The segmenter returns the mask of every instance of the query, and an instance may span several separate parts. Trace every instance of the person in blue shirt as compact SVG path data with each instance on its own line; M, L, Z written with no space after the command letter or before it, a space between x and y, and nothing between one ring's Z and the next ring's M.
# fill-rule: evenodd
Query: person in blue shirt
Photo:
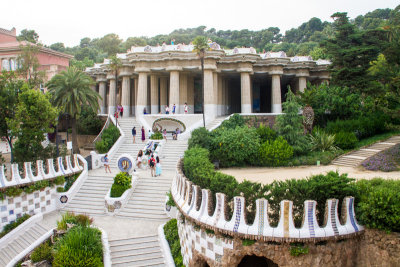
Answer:
M107 168L109 171L110 174L111 172L111 170L109 165L109 161L108 154L106 154L103 159L104 161L104 165L106 173L107 173Z
M176 105L174 104L173 106L172 113L175 114L176 109Z

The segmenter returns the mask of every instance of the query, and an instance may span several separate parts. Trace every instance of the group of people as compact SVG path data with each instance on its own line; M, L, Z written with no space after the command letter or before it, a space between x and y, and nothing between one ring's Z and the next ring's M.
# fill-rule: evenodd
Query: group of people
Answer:
M158 156L154 157L154 154L151 154L150 158L148 160L148 165L150 169L152 177L161 176L162 169L161 168L161 164L160 160ZM142 168L143 168L144 164L143 163L143 151L141 150L139 150L136 160L136 164L139 169Z
M137 133L135 125L132 129L133 143L137 142L136 141L136 135ZM146 137L145 136L145 130L143 126L142 125L141 132L141 138L142 142L145 142ZM149 133L150 135L150 132ZM150 139L150 136L149 137Z
M170 114L170 109L168 105L165 105L165 114ZM188 106L186 102L184 105L184 114L187 114L188 112ZM172 109L172 114L175 114L176 112L176 106L174 103Z
M118 105L116 110L114 114L114 116L117 120L120 116L121 118L123 115L124 110L122 106L120 105Z

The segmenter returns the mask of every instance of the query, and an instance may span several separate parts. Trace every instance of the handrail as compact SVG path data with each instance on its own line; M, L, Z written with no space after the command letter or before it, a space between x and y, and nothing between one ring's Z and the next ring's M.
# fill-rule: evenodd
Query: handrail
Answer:
M94 143L98 140L99 136L100 138L103 132L107 127L109 123L110 119L110 114L107 114L107 119L101 131L100 132L92 142L93 143ZM102 116L101 114L100 116Z

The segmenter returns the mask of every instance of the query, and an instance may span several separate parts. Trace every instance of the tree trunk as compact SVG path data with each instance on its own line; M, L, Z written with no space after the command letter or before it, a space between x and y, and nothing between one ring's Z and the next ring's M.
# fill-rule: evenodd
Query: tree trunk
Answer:
M73 149L73 153L75 154L79 154L80 152L77 140L77 136L76 121L76 116L72 117L72 137Z

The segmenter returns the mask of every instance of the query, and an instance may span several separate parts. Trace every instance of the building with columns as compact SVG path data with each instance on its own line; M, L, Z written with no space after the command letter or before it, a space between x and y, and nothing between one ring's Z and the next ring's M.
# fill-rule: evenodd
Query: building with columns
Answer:
M315 84L329 81L330 77L327 68L329 61L324 60L314 61L308 56L287 57L284 52L269 52L265 54L257 54L254 48L236 48L232 50L221 50L218 44L213 43L205 54L204 65L204 115L209 119L234 113L282 113L282 105L289 87L294 91L303 91L308 81ZM104 98L100 101L101 113L114 113L117 105L122 105L124 109L124 116L142 116L145 112L151 114L165 113L165 106L176 106L176 113L183 113L184 104L188 103L189 113L202 113L202 85L200 61L193 49L193 45L177 45L166 45L154 47L133 47L125 54L116 55L122 60L122 66L119 70L117 83L115 79L115 74L108 68L109 60L90 68L85 71L97 81L96 90Z

